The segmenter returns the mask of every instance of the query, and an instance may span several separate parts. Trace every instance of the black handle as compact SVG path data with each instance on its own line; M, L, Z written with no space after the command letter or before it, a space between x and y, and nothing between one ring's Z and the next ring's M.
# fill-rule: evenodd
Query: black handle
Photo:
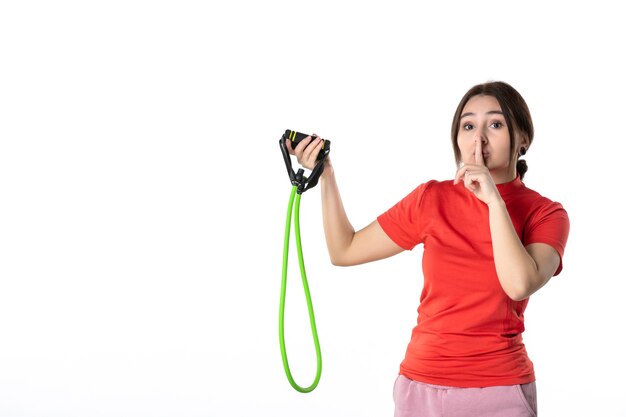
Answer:
M317 158L317 163L311 172L309 177L303 177L304 170L300 169L297 175L293 170L291 162L291 158L288 152L286 144L286 140L292 140L292 149L302 140L309 135L289 130L287 129L279 141L279 143L284 160L292 185L298 186L298 194L301 194L307 190L314 187L317 183L321 174L323 172L325 160L330 151L330 140L324 140L321 150Z
M290 140L292 148L293 149L304 139L309 136L316 138L317 136L310 135L295 131L290 130L286 130L283 136L283 140ZM322 148L316 159L317 161L321 160L325 153L326 155L330 147L330 141L325 139L322 145Z

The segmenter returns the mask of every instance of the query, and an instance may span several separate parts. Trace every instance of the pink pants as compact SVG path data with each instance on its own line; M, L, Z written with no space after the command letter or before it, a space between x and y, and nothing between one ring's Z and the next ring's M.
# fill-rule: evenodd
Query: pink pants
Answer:
M449 387L427 384L415 381L399 375L394 386L395 417L537 417L536 386L534 382L522 385L498 386L479 388L463 388Z

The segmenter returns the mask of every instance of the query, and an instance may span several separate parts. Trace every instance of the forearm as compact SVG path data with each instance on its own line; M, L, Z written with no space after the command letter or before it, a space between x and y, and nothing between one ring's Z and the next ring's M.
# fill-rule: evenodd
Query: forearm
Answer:
M501 285L506 294L511 298L518 301L526 298L532 293L533 283L537 279L538 271L535 261L526 250L519 238L512 223L504 202L500 199L489 206L489 221L491 233L494 259L497 275Z
M342 259L350 245L355 235L355 231L348 218L343 205L336 180L332 164L328 163L321 177L321 186L322 208L324 230L328 249L331 261L334 265L342 265Z

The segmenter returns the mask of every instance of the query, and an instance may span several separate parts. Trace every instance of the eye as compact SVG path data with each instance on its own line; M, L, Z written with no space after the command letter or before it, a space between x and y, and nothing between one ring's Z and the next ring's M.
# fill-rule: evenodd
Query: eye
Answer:
M475 127L470 123L466 123L464 124L463 124L462 128L463 130L467 130L468 131L473 129Z
M491 123L491 127L498 129L502 127L503 125L504 124L498 121Z

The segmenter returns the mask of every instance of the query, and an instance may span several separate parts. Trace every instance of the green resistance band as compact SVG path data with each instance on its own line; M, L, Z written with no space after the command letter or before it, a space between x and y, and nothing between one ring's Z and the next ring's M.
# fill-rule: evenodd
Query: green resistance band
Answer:
M279 323L279 335L282 360L285 372L289 382L294 389L302 393L308 393L314 390L317 386L321 377L322 363L321 352L318 337L314 314L305 268L300 237L299 210L301 195L298 191L298 185L293 185L289 201L286 223L284 243L282 276L280 302ZM312 384L308 387L300 387L294 380L290 370L285 346L284 327L284 315L286 292L288 261L289 246L292 212L294 213L294 225L299 264L303 286L307 303L312 333L316 352L317 362L317 369L315 378Z

